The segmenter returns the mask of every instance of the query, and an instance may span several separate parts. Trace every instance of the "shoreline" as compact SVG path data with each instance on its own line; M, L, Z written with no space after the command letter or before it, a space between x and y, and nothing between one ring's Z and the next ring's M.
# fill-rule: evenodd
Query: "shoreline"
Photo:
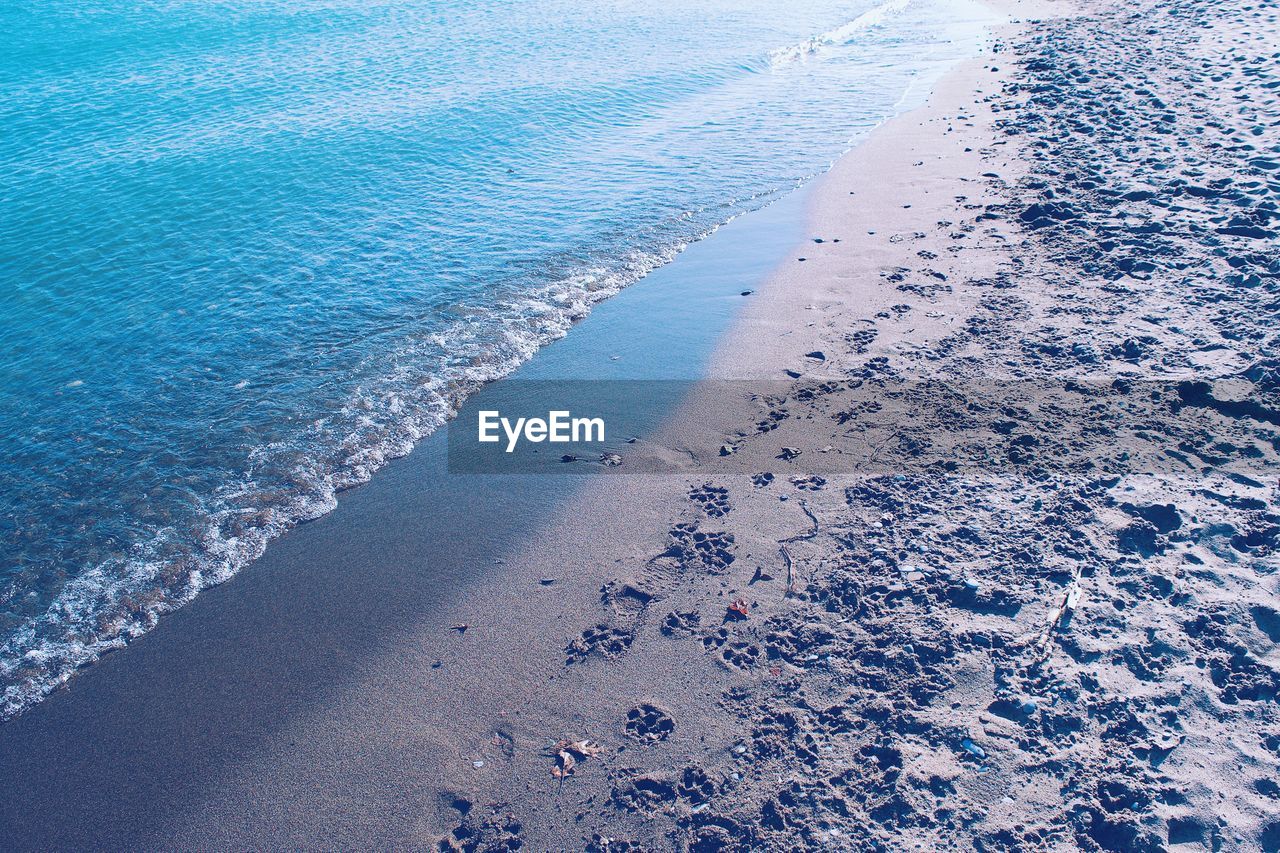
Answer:
M1170 379L1184 366L1233 376L1268 356L1266 285L1206 296L1227 264L1204 231L1178 222L1221 212L1213 193L1180 195L1176 206L1111 218L1112 186L1134 206L1162 198L1133 190L1145 164L1115 155L1132 147L1211 178L1247 168L1240 148L1160 145L1159 122L1205 122L1197 101L1168 120L1146 112L1090 137L1056 129L1084 116L1100 129L1126 99L1178 97L1179 71L1266 43L1247 23L1276 25L1253 7L1147 0L1150 29L1106 2L999 3L1011 18L1047 17L1001 28L995 52L953 67L921 106L884 122L815 183L791 226L800 242L744 303L734 271L702 290L701 308L727 325L695 347L710 379L797 381L787 394L689 400L645 445L694 462L673 476L448 477L438 436L345 496L336 511L277 540L252 570L202 596L26 714L0 726L0 763L33 782L0 805L0 834L19 848L141 845L167 848L389 846L446 849L870 849L965 844L1002 849L1160 849L1167 844L1258 846L1280 843L1270 779L1280 766L1274 501L1274 429L1219 404L1158 410L1130 436L1124 406L1101 400L1083 421L1044 409L1014 382L996 405L965 386L994 377ZM551 375L585 353L608 372L616 336L661 303L661 282L608 300L536 368ZM914 392L912 419L898 422L822 380L891 384L924 377L951 384ZM818 474L806 467L817 454L862 454L884 452L889 469ZM1124 463L1143 452L1195 454L1202 464L1138 477ZM1244 242L1227 244L1247 275L1266 252ZM669 356L648 333L620 361ZM1211 307L1234 300L1253 312L1224 318ZM992 448L1017 469L1013 475L983 463ZM1110 86L1127 75L1142 79L1148 95ZM1124 257L1089 254L1106 241L1131 248ZM1204 36L1177 20L1207 11ZM1277 113L1276 96L1256 88L1258 109ZM931 443L948 432L971 440L943 450ZM1154 214L1175 227L1140 231ZM1224 93L1203 109L1229 110Z
M342 664L317 663L314 650L302 650L310 620L343 601L367 608L379 605L378 596L358 594L346 583L327 592L303 589L290 572L299 571L308 554L331 552L369 567L372 555L355 555L342 542L374 541L377 510L360 506L365 502L403 516L403 508L392 509L394 498L411 492L406 470L442 475L446 426L420 442L411 455L393 460L370 482L346 492L334 510L273 540L250 572L208 589L122 649L108 653L46 698L0 727L0 755L26 776L45 775L43 789L27 795L44 803L59 826L24 825L37 811L15 797L0 818L7 837L73 846L92 838L136 838L140 824L150 824L155 838L172 838L177 829L156 820L182 820L187 800L220 799L228 793L208 780L209 773L240 776L239 763L269 744L279 750L281 721L331 706L332 700L314 698L361 679L358 661L384 644L382 637L395 622L418 620L421 633L447 633L449 625L484 621L474 608L501 595L515 607L545 573L528 568L518 577L511 568L520 559L505 551L529 540L546 548L547 531L572 529L571 512L545 509L563 502L606 503L621 499L613 484L580 483L576 476L536 498L527 495L507 518L529 517L531 522L485 536L466 507L508 498L511 493L500 485L478 490L462 484L445 503L454 509L428 531L414 531L414 541L448 536L448 531L463 531L462 540L479 540L435 562L458 566L470 563L491 565L482 577L463 578L450 592L442 576L410 606L404 602L375 617L382 626L365 638L322 635L326 653L342 660ZM622 376L669 376L669 361L651 362L654 353L677 354L675 375L698 374L697 359L720 365L725 342L744 324L739 284L731 282L697 300L668 288L630 287L601 304L568 337L547 346L503 383L527 373L539 378L597 370L606 377L617 370L608 360L616 346L605 338L636 321L622 318L620 327L610 319L657 311L662 298L679 300L688 323L674 323L662 345L645 332L623 363ZM837 161L832 169L769 206L732 220L708 238L690 246L672 263L694 267L688 276L734 278L713 268L732 257L731 267L752 286L777 276L766 269L787 267L787 260L753 268L736 257L760 254L754 234L792 229L794 236L779 246L804 246L804 224L812 218L808 196L829 180L836 167L892 123L922 108L918 106L881 123ZM521 622L509 644L492 643L488 660L501 661L528 647L536 632L541 653L536 659L550 679L562 655L563 638ZM120 802L121 791L112 792L105 780L116 773L119 755L90 746L100 738L131 746L143 760L135 774L149 782ZM212 730L184 746L188 768L169 778L155 762L195 732L176 710L185 706L214 712L207 725L230 731L228 737ZM269 622L247 608L265 606L274 595L311 600L282 625L277 611ZM562 619L595 603L598 584L581 580L595 574L602 583L607 578L580 565L574 605L561 607ZM661 516L674 495L649 495L629 501L646 503L653 535L661 535ZM46 772L63 750L93 759L61 779ZM728 330L712 333L713 346L704 356L686 342L707 339L707 330L731 317ZM197 637L214 638L224 657L182 648ZM220 695L227 689L262 691L268 683L273 686L243 706ZM575 541L594 543L593 555L604 554L599 529L586 534L580 521ZM159 705L142 719L130 717L135 694ZM397 678L418 667L431 671L437 659L397 663ZM502 682L501 668L491 664L484 669L486 678ZM607 327L591 340L582 335L585 324ZM581 487L607 494L591 498L570 496ZM100 821L112 809L121 811L110 830ZM381 586L397 583L394 570L381 571ZM618 540L635 540L632 531L613 529ZM257 785L242 796L251 801L264 795ZM153 735L162 742L142 750L141 740ZM671 264L648 275L650 279L669 275ZM452 814L447 806L435 817L443 825ZM475 666L484 656L472 651L466 665ZM689 437L665 436L673 446ZM524 563L545 564L546 557L533 557ZM376 766L367 769L375 777L385 772ZM707 264L696 261L703 252L711 256ZM309 672L300 675L297 667L306 661ZM338 620L351 629L351 618ZM268 831L259 823L253 832Z
M281 745L317 740L316 733L286 735L289 725L316 728L330 738L340 738L331 718L351 713L382 718L376 709L336 708L351 699L333 698L368 677L362 658L386 659L387 637L400 648L415 635L449 637L449 625L490 623L496 599L515 609L545 575L555 538L568 538L578 547L571 599L560 603L556 618L520 619L508 631L486 638L485 648L465 651L465 666L477 670L462 685L448 677L446 691L475 697L485 681L505 685L480 719L502 718L517 691L504 667L513 664L554 682L563 661L564 639L550 627L596 605L607 575L583 562L609 562L610 542L626 542L612 560L634 559L643 539L634 531L635 517L622 526L581 507L610 505L635 489L575 477L537 497L526 495L504 519L529 518L531 522L486 536L472 515L482 503L508 499L513 493L499 485L478 490L467 484L452 489L449 512L428 530L409 534L424 559L423 543L462 530L468 546L433 562L447 565L488 564L491 568L450 588L441 575L428 591L415 584L416 598L388 608L399 582L393 569L383 569L373 584L386 589L386 599L329 581L327 593L305 588L291 573L304 571L301 563L322 552L369 567L378 559L347 544L387 540L375 533L379 512L403 516L403 507L391 508L413 490L410 472L441 471L446 427L421 442L409 456L391 461L371 482L346 492L335 510L276 539L248 572L207 590L122 650L110 653L33 708L0 726L0 754L23 775L45 775L42 789L28 792L59 825L24 824L38 811L16 798L0 816L7 837L70 846L94 840L137 838L143 824L152 839L210 838L207 822L226 805L202 808L201 830L182 826L192 802L261 802L279 780ZM709 276L718 256L759 252L750 235L764 228L781 232L780 213L796 235L784 245L805 246L804 230L813 217L812 193L831 182L839 165L905 117L924 109L919 105L878 125L823 175L766 208L737 218L687 249L675 263L695 266L691 275ZM669 343L655 346L650 333L641 336L646 352L628 352L642 361L656 351L690 352L675 361L680 376L698 356L683 341L705 339L709 316L733 317L727 330L716 334L706 374L717 375L728 340L745 341L746 316L766 300L741 302L737 284L729 283L699 302L678 295L699 333L676 323ZM565 338L548 346L514 375L555 376L566 370L577 377L594 362L607 376L612 342L584 340L582 325ZM449 643L412 650L418 656L390 662L390 673L374 676L384 689L398 681L404 707L417 700L406 689L427 690L439 700L441 688L424 684L411 673L448 670ZM317 650L305 648L311 620L324 624L324 611L341 605L381 609L368 635L339 637L323 630L314 637L338 663L317 661ZM333 833L308 826L305 811L283 821L287 835L274 826L283 815L242 814L241 838L272 837L282 844L306 844ZM631 287L596 307L585 323L608 326L597 338L615 330L610 315L658 311L655 303L671 290ZM625 498L632 509L643 506L651 538L662 536L662 516L680 495L664 476ZM105 780L118 771L119 754L131 751L142 760L130 775L146 781L135 791L112 791ZM442 743L418 744L423 753L441 756L434 782L443 789L456 764L475 771ZM391 746L384 743L379 761L365 761L363 788L376 791L393 760ZM61 779L46 772L63 750L93 759ZM431 717L457 724L462 713L476 713L471 699L464 702L438 702ZM412 821L380 807L350 839L366 837L374 823ZM171 776L159 766L185 737L183 769ZM440 835L453 815L450 804L433 798L430 807ZM759 269L742 279L764 290L786 275ZM667 376L665 363L623 368L625 374ZM198 636L222 649L221 656L182 648ZM259 694L243 703L227 700L224 691L250 688ZM181 719L181 706L213 713L202 723ZM249 609L301 599L306 603L268 614ZM700 435L663 435L670 447L707 439ZM277 757L246 773L246 758L273 752ZM129 717L135 696L146 696L147 717ZM469 733L473 743L482 743L494 726L482 724ZM326 772L326 789L340 790L353 784ZM105 752L90 745L101 738L119 745ZM741 228L746 241L719 250ZM401 767L405 784L420 785L409 767ZM331 720L321 724L304 722L317 712ZM710 265L695 263L702 251L714 256ZM321 775L292 767L290 777ZM350 632L355 622L347 615L338 621ZM558 598L567 591L559 583L551 590ZM144 748L141 740L153 737L160 742ZM420 722L428 733L441 723ZM101 821L110 811L117 811L109 825ZM401 620L415 628L392 629ZM669 265L649 275L666 276ZM220 843L236 844L233 833ZM627 308L629 298L643 307Z
M452 153L431 126L437 104L417 103L395 121L423 122L406 146L379 147L376 135L361 139L375 158L408 159L378 181L321 136L297 141L319 159L304 171L288 160L254 175L266 185L287 178L306 189L291 200L274 188L265 206L306 216L304 196L333 213L325 228L297 231L263 209L248 192L226 214L253 232L263 220L282 227L282 242L266 247L222 242L217 229L190 239L212 245L206 266L182 270L180 291L142 269L147 288L116 281L110 263L127 269L134 252L124 248L80 289L123 287L134 316L84 309L70 325L136 328L131 336L105 334L118 358L97 360L93 335L68 333L63 341L22 334L10 392L12 456L28 463L9 470L10 599L5 612L0 717L9 717L105 651L113 651L205 588L232 577L283 531L330 510L338 493L353 487L436 428L459 388L468 390L518 366L573 325L595 303L719 228L722 220L778 197L819 170L881 116L892 114L911 74L927 80L940 64L970 50L972 29L952 10L974 0L898 2L836 28L849 8L828 0L797 16L765 13L732 39L686 29L708 66L705 75L644 50L630 65L652 67L622 99L578 79L574 99L604 109L567 115L583 123L567 150L554 152L556 127L534 120L521 124L508 150L484 132ZM96 168L80 132L95 134L91 109L44 156L50 163L19 179L18 192L71 178L64 168ZM122 120L96 130L105 153L141 152L161 139ZM216 104L217 91L195 86L191 94L212 101L200 114L233 146L260 132L254 117L238 127ZM391 202L367 229L364 213L334 214L363 193L330 193L361 173L371 210L417 183L408 208ZM702 109L743 113L728 104L743 97L787 132L757 136ZM631 145L636 159L673 157L693 180L670 183L656 169L606 165ZM645 123L681 122L682 103L717 129L709 137L677 130L673 150ZM356 30L331 29L325 47L374 52L404 34L366 38ZM461 169L454 180L436 184L412 162L415 151ZM198 193L177 202L204 228L219 208L215 196ZM107 91L56 86L70 119ZM8 312L14 328L52 329L32 312L40 299ZM78 24L50 20L28 29L34 38L53 38ZM455 61L447 50L410 70L427 86L437 64ZM73 222L54 192L41 204L38 193L29 199L40 210ZM95 194L106 199L130 184L99 172ZM134 249L182 269L162 240ZM173 336L178 326L211 333L209 352L188 332L189 351ZM666 28L683 16L636 8L635 16ZM96 517L114 528L95 545L81 522ZM345 94L317 78L315 109ZM353 95L343 116L357 121L375 102ZM160 101L148 101L149 122L156 130L171 120ZM75 232L97 233L90 222L58 234L74 254ZM603 49L594 61L605 79L618 52ZM144 207L121 215L163 232ZM489 204L479 229L451 229ZM373 260L385 250L412 261L407 267ZM278 149L252 145L256 170ZM73 271L50 254L46 272L55 277ZM729 168L716 168L717 152L742 151ZM201 168L221 175L222 158L206 153ZM131 17L106 16L103 25L128 31ZM276 304L295 285L305 306ZM144 81L159 88L184 84L168 74ZM842 42L848 26L857 31L854 56ZM584 205L581 216L535 214ZM298 117L282 103L274 118L287 124ZM76 305L57 299L55 314L77 314ZM254 290L277 274L292 285ZM167 156L162 145L139 160L159 163ZM297 17L270 14L286 32ZM520 261L509 272L495 267L503 256ZM482 38L452 43L466 53ZM648 117L630 113L649 97ZM493 249L471 253L468 238ZM245 260L255 271L236 284ZM176 143L193 127L173 127ZM382 91L375 73L364 89ZM47 356L49 370L28 371ZM237 85L257 72L246 65Z
M572 347L567 357L558 356L565 348L552 348L550 358L542 354L563 339L563 335L542 342L531 358L518 364L499 379L482 382L460 405L468 405L471 397L498 382L514 380L525 375L554 377L563 369L575 378L582 378L584 370L593 378L666 378L694 379L702 368L706 339L734 308L698 297L687 306L686 317L677 317L674 311L669 319L681 324L680 329L669 329L664 345L674 347L672 357L659 365L650 353L631 353L642 363L637 369L626 363L619 372L615 366L591 363L591 359L604 358L604 351L587 354L575 353ZM270 544L299 526L310 523L333 511L339 495L364 486L386 465L396 462L408 454L389 453L368 478L342 486L325 497L316 498L327 505L315 516L315 507L308 507L299 518L286 523L283 529L258 536L263 531L253 531L249 545L233 549L238 552L256 552L256 556L235 559L226 565L213 561L201 573L218 577L210 582L199 581L199 588L154 612L157 622L186 606L204 591L227 582L258 560ZM751 229L765 236L764 246L775 242L771 232L784 228L781 218L798 227L798 216L793 210L825 176L823 172L786 191L764 207L738 214L678 251L672 259L641 278L665 277L664 270L689 249L705 242L744 216L750 217ZM84 661L46 690L34 688L22 691L14 702L19 709L0 719L0 723L18 716L41 702L51 693L65 689L69 681L104 657L124 650L132 642L154 629L155 622L136 633L126 632L125 640L94 638L86 643L86 651L76 650L70 656ZM761 276L758 265L763 246L748 240L738 239L739 247L717 249L730 268L729 272L685 261L678 268L684 276L723 277L738 275L754 284ZM895 106L899 116L919 83L914 79ZM449 427L448 420L412 443L414 447ZM630 288L624 287L591 304L594 310ZM968 20L971 12L961 18L968 27L983 30L985 25ZM882 125L882 121L863 133L861 140ZM652 305L634 310L662 310ZM721 237L715 242L717 247L729 241ZM978 5L987 6L982 0L971 0ZM672 361L677 365L673 375L670 369ZM729 232L736 232L741 226L736 224ZM581 323L574 320L570 332ZM32 653L45 651L37 646ZM377 448L378 456L387 448ZM57 657L62 653L55 651L50 657ZM104 620L109 614L99 614Z
M340 494L364 485L378 470L448 423L430 427L437 414L424 414L422 401L407 403L405 421L388 427L373 444L357 447L355 453L332 470L322 459L315 477L283 490L292 498L284 503L249 501L238 513L224 507L212 516L214 547L195 547L180 571L160 570L137 555L122 559L130 565L140 560L138 574L150 573L165 580L152 588L133 589L125 596L126 581L103 590L94 572L87 573L83 583L74 579L44 614L13 635L10 662L33 662L30 667L16 666L22 678L10 684L0 720L20 714L105 655L115 653L210 587L226 582L255 561L276 538L333 510ZM510 375L528 372L529 361L563 336L550 332L536 332L537 345L519 361L490 364L482 359L457 374L436 375L437 380L469 386L468 396L492 383L494 374ZM980 5L980 0L961 0L963 11L956 16L952 43L970 44L982 28L969 5ZM934 66L925 64L889 111L897 114L914 95L921 81L934 76ZM778 192L767 206L795 204L794 196L805 191L820 175ZM225 518L243 515L264 520L261 525L224 524ZM161 550L164 529L139 551ZM725 225L714 225L689 245L705 242ZM600 292L605 301L620 292L611 285ZM523 350L530 333L524 329L514 349ZM695 336L704 334L696 321L686 324ZM696 357L682 370L695 372L700 367ZM359 409L359 401L348 400L341 409ZM755 219L769 219L758 209L747 212ZM599 304L597 298L584 296L588 309ZM671 259L668 248L662 248L654 256ZM426 409L447 404L438 396ZM934 60L934 65L950 65L952 60ZM579 322L563 318L571 330ZM864 137L869 130L864 126L857 132ZM509 340L500 348L513 349ZM723 313L719 305L711 313Z

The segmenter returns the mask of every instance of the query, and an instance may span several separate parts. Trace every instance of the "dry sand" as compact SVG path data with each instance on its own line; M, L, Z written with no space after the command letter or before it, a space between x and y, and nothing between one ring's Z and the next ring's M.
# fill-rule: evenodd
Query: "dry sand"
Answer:
M635 449L682 462L679 474L594 477L496 566L340 665L350 675L330 688L276 703L289 711L233 755L199 765L206 776L165 807L63 834L29 802L2 812L25 846L130 842L149 847L411 847L470 850L1108 849L1276 849L1280 844L1280 615L1276 460L1280 452L1277 337L1280 102L1276 4L1201 0L1003 4L1017 22L1001 31L993 53L955 69L921 108L889 122L840 162L812 193L811 237L746 306L713 364L714 384L667 431ZM172 742L154 766L185 762Z
M741 419L712 442L687 429L683 445L698 461L664 541L619 562L553 689L575 710L495 729L516 754L498 758L500 779L459 778L458 826L443 843L465 849L522 842L536 849L1108 849L1276 849L1280 842L1280 664L1277 589L1277 272L1277 14L1274 4L1185 2L1009 4L1013 17L1043 16L1003 32L995 54L956 70L923 108L891 122L840 162L814 193L811 239L757 296L717 359L713 375L749 379L802 374L788 391L763 384ZM564 782L551 778L558 751L577 764ZM652 501L640 488L617 503L620 514ZM564 745L586 737L603 749L589 756ZM729 407L680 421L719 424Z

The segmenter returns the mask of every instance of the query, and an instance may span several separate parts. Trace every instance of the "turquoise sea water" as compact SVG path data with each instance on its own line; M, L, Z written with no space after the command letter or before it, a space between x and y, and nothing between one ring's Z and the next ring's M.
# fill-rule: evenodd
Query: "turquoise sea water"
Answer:
M0 9L7 50L0 54L0 676L0 717L15 713L103 652L150 628L158 616L239 570L287 527L332 509L337 491L360 482L439 425L468 390L510 371L604 299L740 213L760 207L814 175L953 60L975 52L987 14L969 0L709 0L622 2L401 0L12 0Z

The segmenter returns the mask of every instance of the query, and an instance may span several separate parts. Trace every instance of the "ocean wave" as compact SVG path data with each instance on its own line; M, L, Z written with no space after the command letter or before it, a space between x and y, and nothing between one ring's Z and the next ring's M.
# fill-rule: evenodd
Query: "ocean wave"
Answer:
M487 313L405 342L376 380L355 391L333 415L316 420L300 439L263 445L251 452L246 476L200 501L202 518L193 535L165 527L124 556L100 562L71 578L44 612L18 625L0 648L0 721L14 716L67 681L76 671L154 628L163 615L185 605L203 590L227 581L263 553L270 542L299 523L320 517L336 508L339 492L368 481L385 464L412 451L415 444L446 423L475 390L512 372L547 344L564 336L591 308L677 256L689 243L683 240L653 251L633 251L611 266L592 266L500 301Z
M772 68L777 68L801 61L825 48L847 44L859 34L882 24L889 18L904 11L913 0L885 0L887 1L863 13L856 18L840 26L811 37L807 40L771 51L769 55L769 63Z
M792 12L762 3L757 14L721 16L729 31L691 26L697 11L636 8L635 38L576 37L543 45L520 27L516 51L494 51L486 15L466 37L439 42L432 24L353 40L346 25L316 38L326 48L239 62L235 79L207 75L227 65L222 49L138 66L119 104L113 78L58 78L35 94L58 103L33 111L13 136L16 168L1 186L17 203L17 259L4 273L32 285L6 314L22 382L6 382L3 411L15 463L0 471L7 499L0 523L0 719L19 713L109 650L121 648L207 588L231 578L289 528L333 510L342 490L364 482L446 422L473 390L514 370L591 309L724 222L822 169L857 132L890 113L898 85L922 66L913 44L934 44L951 23L928 0L891 0L839 28L769 54ZM864 40L879 72L856 99L840 98L864 63L820 62L826 75L771 75L768 67L846 45L908 6L922 12L918 38ZM423 93L464 77L471 82L446 103L425 103ZM315 74L310 55L340 56L343 75ZM814 21L839 20L844 2L825 0L812 10ZM198 97L175 113L172 92ZM193 150L191 139L237 142ZM290 16L274 23L290 34L298 23ZM606 15L599 34L620 35ZM107 149L130 153L128 160L99 156ZM239 142L226 128L248 129Z

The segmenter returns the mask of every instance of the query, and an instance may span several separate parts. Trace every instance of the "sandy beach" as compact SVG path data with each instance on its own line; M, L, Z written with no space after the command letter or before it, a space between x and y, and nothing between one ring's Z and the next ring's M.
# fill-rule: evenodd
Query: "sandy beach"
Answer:
M921 106L884 123L808 189L786 260L744 293L730 280L705 308L726 313L695 392L600 476L450 474L441 436L342 496L337 510L274 541L262 558L0 728L0 766L13 784L0 799L0 836L6 849L871 850L1280 850L1280 333L1275 322L1280 288L1280 7L1250 0L999 0L990 50L951 69ZM658 327L617 346L676 352ZM662 473L628 473L645 459L662 461Z

